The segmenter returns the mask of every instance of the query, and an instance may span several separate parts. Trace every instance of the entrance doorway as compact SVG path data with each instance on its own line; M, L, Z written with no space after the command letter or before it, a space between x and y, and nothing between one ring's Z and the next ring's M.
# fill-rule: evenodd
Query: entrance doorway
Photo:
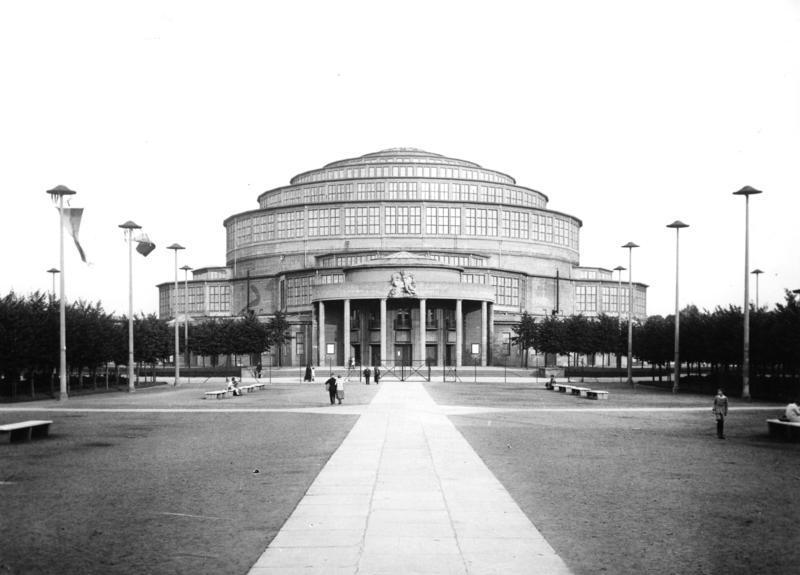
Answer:
M394 358L395 362L395 366L410 366L412 362L412 346L409 344L395 344L395 353Z
M438 365L438 346L435 344L427 344L425 350L425 365L430 366L434 366Z
M451 344L447 344L445 347L445 366L455 366L455 345Z

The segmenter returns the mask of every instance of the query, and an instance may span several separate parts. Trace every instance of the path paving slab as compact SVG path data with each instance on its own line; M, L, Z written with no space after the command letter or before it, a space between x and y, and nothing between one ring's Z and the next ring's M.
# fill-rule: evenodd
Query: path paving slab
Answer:
M400 574L451 575L491 574L516 575L569 575L569 569L453 425L443 410L436 405L420 383L385 382L341 446L331 457L289 519L250 571L251 575L281 574L326 574L393 575Z

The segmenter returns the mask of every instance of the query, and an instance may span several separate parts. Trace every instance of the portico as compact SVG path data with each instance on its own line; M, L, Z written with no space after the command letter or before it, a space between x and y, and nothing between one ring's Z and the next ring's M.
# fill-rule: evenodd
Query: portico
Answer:
M373 365L440 366L487 365L489 361L489 329L494 297L492 286L461 283L461 268L441 264L435 260L402 252L362 265L344 269L344 283L314 286L312 297L315 319L313 323L318 345L318 361L322 366L329 361L343 366L353 357L358 364ZM473 358L472 350L479 351Z

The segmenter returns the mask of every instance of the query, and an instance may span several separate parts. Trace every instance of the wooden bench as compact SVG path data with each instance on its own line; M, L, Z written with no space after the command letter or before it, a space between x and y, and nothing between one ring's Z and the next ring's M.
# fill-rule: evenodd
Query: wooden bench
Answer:
M30 440L32 438L40 438L49 436L49 427L52 421L46 420L31 420L10 424L0 425L0 433L10 433L10 441L13 442Z
M608 399L609 393L608 391L600 390L592 390L590 389L586 391L586 397L589 399L597 399L595 400L604 399Z
M228 394L228 390L215 390L217 391L213 391L205 392L205 399L207 399L211 396L216 396L217 399L225 398Z
M768 419L767 422L770 436L784 439L792 441L796 441L800 440L800 422L783 421L779 419Z
M587 392L590 391L590 388L581 387L575 386L573 386L571 390L572 395L580 396L585 397Z

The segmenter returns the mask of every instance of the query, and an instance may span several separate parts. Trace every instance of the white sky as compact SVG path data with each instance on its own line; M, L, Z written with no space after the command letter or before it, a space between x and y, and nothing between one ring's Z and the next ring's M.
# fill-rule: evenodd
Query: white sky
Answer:
M72 243L66 245L67 298L102 302L108 311L128 312L128 252L118 225L131 218L159 245L147 259L134 253L134 311L157 312L157 284L174 279L173 241L186 246L178 261L196 268L225 264L224 218L256 207L258 193L287 183L293 175L338 160L392 147L417 147L502 171L551 198L548 207L581 218L581 265L611 268L628 264L624 243L634 240L633 279L649 284L648 313L666 315L674 311L675 233L664 226L677 218L692 226L681 232L681 307L692 302L703 308L743 303L745 199L730 194L748 184L765 192L750 201L750 268L766 270L759 280L760 304L782 302L784 288L800 288L798 197L800 187L800 0L729 0L493 2L190 2L33 1L0 3L0 270L0 294L51 289L50 267L58 267L58 215L45 191L61 183L77 191L71 206L86 208L80 236L91 265L82 264Z

